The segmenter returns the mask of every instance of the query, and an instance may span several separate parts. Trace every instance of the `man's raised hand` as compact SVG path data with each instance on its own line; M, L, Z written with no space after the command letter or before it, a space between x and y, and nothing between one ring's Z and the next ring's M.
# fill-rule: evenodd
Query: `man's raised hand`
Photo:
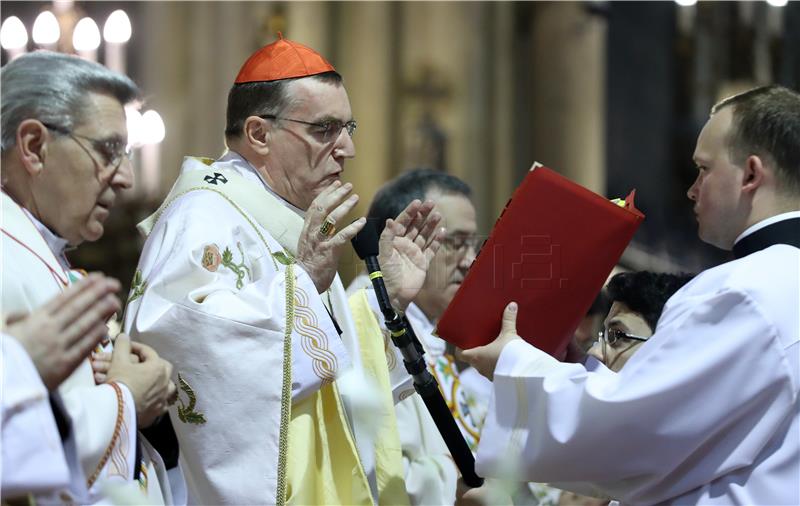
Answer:
M417 295L425 280L430 263L441 244L445 230L439 227L442 217L434 208L435 204L430 201L422 202L414 199L394 220L388 219L379 241L379 261L388 293L395 309L404 311Z
M365 225L366 219L362 217L340 230L336 228L358 202L358 194L350 195L353 184L336 181L315 198L308 209L298 243L296 259L313 281L319 294L329 288L336 274L338 263L344 247Z

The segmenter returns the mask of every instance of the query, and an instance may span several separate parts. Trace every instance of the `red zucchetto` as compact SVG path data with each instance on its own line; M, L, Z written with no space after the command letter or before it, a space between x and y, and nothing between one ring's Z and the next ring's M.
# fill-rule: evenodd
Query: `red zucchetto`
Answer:
M235 84L271 81L309 76L335 70L329 62L314 50L301 44L285 39L279 32L279 39L253 53L244 64L236 77Z

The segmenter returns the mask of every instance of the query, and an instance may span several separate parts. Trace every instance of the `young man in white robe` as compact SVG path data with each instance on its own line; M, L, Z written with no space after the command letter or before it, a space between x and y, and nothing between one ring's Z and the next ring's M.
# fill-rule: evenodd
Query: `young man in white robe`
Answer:
M340 255L350 248L349 241L366 222L363 218L345 226L341 222L357 201L350 184L340 182L346 160L356 155L352 137L356 126L342 80L330 64L312 49L282 38L254 53L243 66L228 96L226 137L229 150L220 160L186 158L177 182L158 211L140 226L148 236L124 321L133 338L149 344L174 363L181 391L178 405L171 411L192 502L211 504L407 504L388 368L381 334L359 334L336 269ZM433 203L413 202L381 236L381 256L387 285L397 307L403 310L417 292L402 283L418 286L438 245L438 214L432 213Z
M119 192L132 186L133 175L126 151L127 135L124 105L138 97L139 91L129 78L77 57L38 50L18 58L2 67L2 309L5 315L30 312L41 306L82 276L71 268L64 254L65 248L101 238L104 223ZM63 403L70 425L78 467L70 470L73 476L81 476L82 490L70 490L72 501L90 503L107 501L107 484L117 484L157 502L171 502L170 491L157 453L137 443L137 429L149 425L165 411L167 401L176 391L169 378L171 366L149 348L138 346L116 353L106 383L96 384L88 356L57 389L56 400Z
M478 472L488 476L511 475L515 478L557 482L578 492L615 498L626 504L800 504L800 202L800 94L785 88L772 86L752 90L718 103L700 134L694 154L699 176L687 193L694 205L701 240L733 252L736 259L701 273L669 299L653 335L618 373L602 368L590 373L581 365L561 363L520 339L515 330L516 304L511 303L504 313L502 332L494 343L463 352L463 357L494 382L494 395L478 452ZM474 504L492 500L486 487L463 492L461 504Z

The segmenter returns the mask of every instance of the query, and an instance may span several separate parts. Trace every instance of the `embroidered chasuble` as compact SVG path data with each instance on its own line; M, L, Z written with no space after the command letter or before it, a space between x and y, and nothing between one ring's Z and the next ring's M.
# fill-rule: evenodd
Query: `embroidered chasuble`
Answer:
M72 484L69 491L75 501L90 503L108 501L106 485L121 487L139 486L133 479L136 462L136 411L131 393L125 385L115 383L99 385L95 384L90 362L87 357L59 387L57 393L71 421L70 449L74 449L70 470ZM54 251L31 217L5 193L2 193L2 310L4 316L16 312L27 313L44 304L59 293L79 275L60 262L57 257L62 255L62 251ZM170 497L164 498L154 470L150 487L142 483L141 491L158 503L170 502ZM138 500L143 499L139 491L129 491L122 494ZM55 242L55 236L45 229L45 233ZM169 494L168 484L165 491Z
M397 439L393 418L374 423L374 410L393 407L391 392L375 373L388 375L384 352L372 353L370 343L358 340L338 275L328 293L319 295L309 276L293 260L304 219L264 186L248 162L232 152L219 161L186 157L180 177L158 211L139 226L148 235L124 320L133 338L149 344L174 365L181 393L179 403L171 408L192 503L406 504L399 447L392 447L391 433ZM379 396L364 396L352 387L380 383ZM342 330L341 338L329 312Z

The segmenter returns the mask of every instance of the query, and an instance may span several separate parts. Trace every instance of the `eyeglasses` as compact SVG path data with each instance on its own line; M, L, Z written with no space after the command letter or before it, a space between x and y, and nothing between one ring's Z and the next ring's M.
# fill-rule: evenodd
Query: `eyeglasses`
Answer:
M627 339L645 342L650 338L630 334L618 329L608 329L598 332L598 340L601 341L610 346L614 346L620 339Z
M282 120L307 125L314 127L313 133L321 136L324 142L330 142L337 139L342 129L345 129L350 137L352 138L357 127L357 122L354 120L344 122L337 120L330 120L320 123L311 122L268 114L258 116L263 119Z
M467 236L446 236L442 241L442 246L448 251L452 253L466 253L470 247L476 252L480 249L481 245L480 237L473 235Z
M98 139L74 133L65 128L51 124L42 122L45 127L62 135L66 135L73 139L77 144L82 147L93 160L94 158L84 145L77 139L82 139L88 142L92 146L93 150L101 156L103 166L112 168L115 172L122 163L123 158L131 158L132 152L126 141L118 139Z

